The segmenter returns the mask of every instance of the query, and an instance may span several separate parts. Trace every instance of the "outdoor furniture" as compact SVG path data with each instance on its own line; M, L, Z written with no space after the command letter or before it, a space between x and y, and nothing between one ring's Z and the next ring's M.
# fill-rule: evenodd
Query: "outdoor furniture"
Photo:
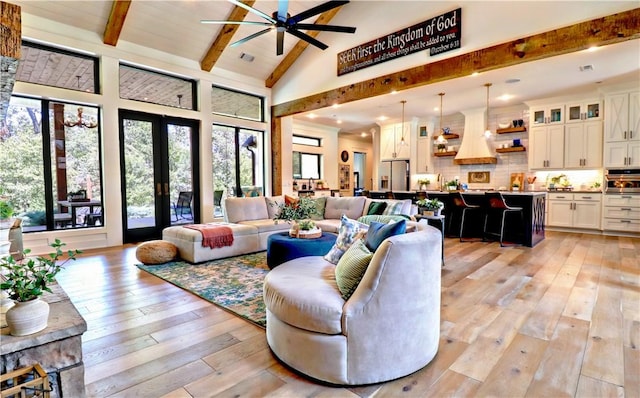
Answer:
M214 205L214 215L218 215L218 214L222 215L222 204L221 206L223 194L223 190L215 190L214 193L214 197L213 201Z
M74 228L77 226L77 209L85 207L89 208L89 213L93 213L96 207L101 207L102 205L101 200L95 200L91 199L89 200L77 201L61 200L57 202L61 208L71 208L71 227ZM54 215L54 219L56 219L56 223L66 221L66 217ZM69 214L62 212L58 214ZM83 220L79 221L82 225Z
M177 201L173 203L173 207L175 215L177 221L181 218L186 219L185 215L189 215L189 219L193 220L193 215L191 205L192 200L193 196L193 192L189 191L180 191Z

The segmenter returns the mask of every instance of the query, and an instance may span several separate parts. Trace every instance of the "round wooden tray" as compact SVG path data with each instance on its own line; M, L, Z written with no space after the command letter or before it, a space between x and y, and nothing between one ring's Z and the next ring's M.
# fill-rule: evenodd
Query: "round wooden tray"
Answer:
M320 228L316 228L312 230L298 230L290 229L288 234L292 237L304 239L311 239L320 238L322 235L322 231Z

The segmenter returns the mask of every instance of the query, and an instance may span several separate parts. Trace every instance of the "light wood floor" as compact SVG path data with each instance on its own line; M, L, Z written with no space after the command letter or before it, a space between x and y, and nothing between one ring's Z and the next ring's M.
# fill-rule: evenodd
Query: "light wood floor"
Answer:
M88 329L83 338L86 389L89 397L125 396L130 397L385 397L469 396L534 397L640 397L640 239L548 232L546 240L533 249L520 247L501 248L497 243L461 243L454 239L446 239L446 265L443 269L441 340L438 355L427 367L407 377L383 384L353 388L336 388L315 384L285 368L269 352L263 330L135 267L135 254L132 246L87 251L59 276L58 280L88 322Z

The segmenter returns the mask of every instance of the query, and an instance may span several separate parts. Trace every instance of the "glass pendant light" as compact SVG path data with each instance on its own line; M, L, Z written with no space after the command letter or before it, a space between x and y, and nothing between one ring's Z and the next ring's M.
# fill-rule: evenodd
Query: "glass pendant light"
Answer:
M487 107L487 111L486 128L484 133L484 137L488 139L492 136L492 132L489 128L489 89L492 84L493 83L486 83L485 85L487 94L486 99Z
M443 108L442 103L443 105L443 97L446 93L439 93L440 99L440 114L439 125L440 135L437 137L436 142L438 144L445 144L448 142L444 136L444 132L442 128Z
M403 146L407 145L407 141L406 143L404 134L405 132L404 126L405 110L406 99L401 101L402 105L402 126L401 124L402 131L400 145Z

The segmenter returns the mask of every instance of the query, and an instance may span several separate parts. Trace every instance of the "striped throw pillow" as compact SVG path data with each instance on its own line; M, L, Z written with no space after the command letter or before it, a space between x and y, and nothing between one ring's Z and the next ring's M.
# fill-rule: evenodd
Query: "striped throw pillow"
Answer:
M362 239L358 239L353 243L340 259L335 269L335 276L338 287L344 300L348 300L356 289L362 278L373 256L373 254L366 246Z

